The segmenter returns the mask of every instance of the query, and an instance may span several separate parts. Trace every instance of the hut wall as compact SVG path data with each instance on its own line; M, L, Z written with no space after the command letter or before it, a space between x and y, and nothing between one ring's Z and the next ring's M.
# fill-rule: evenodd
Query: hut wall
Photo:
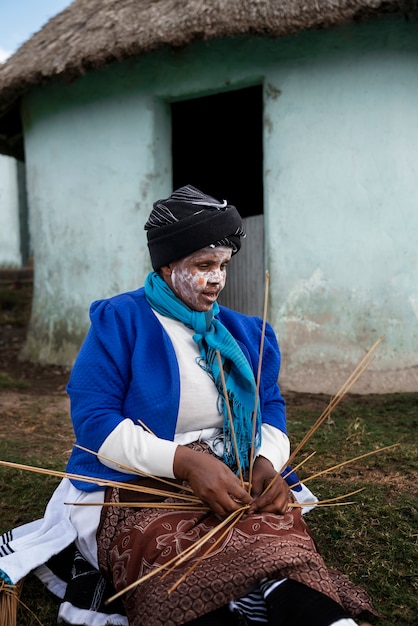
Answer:
M264 199L266 263L271 277L269 318L279 335L284 358L282 385L299 390L334 393L352 368L382 333L386 335L371 373L356 390L381 391L417 389L418 353L418 270L415 236L418 227L416 169L418 158L418 127L415 108L418 94L417 23L390 17L369 23L353 24L328 31L309 32L277 40L258 38L200 42L179 51L162 51L97 70L70 84L58 82L31 90L24 102L25 145L35 258L35 302L25 356L44 362L70 364L88 327L87 307L92 300L140 285L149 267L143 226L153 201L171 191L171 168L169 102L255 84L264 84ZM193 150L205 149L188 138Z
M302 391L334 393L378 338L385 335L372 368L352 389L363 392L418 391L418 258L413 233L418 227L417 199L418 128L416 106L418 95L418 72L417 24L409 25L387 21L356 29L341 29L333 53L325 55L319 44L314 54L288 60L272 69L266 82L265 196L266 200L268 265L271 269L271 322L280 331L284 365L281 384Z
M2 155L0 158L0 267L20 267L22 264L22 260L20 248L19 196L17 169L17 163L15 159Z
M105 84L91 87L86 79L81 85L67 86L63 95L61 86L34 91L24 109L26 129L25 146L27 157L27 182L31 205L30 223L35 253L34 297L30 327L23 357L43 363L71 364L88 328L88 308L91 301L138 287L151 267L145 244L144 226L152 200L170 193L169 149L159 150L161 136L167 142L165 103L140 94L114 94Z

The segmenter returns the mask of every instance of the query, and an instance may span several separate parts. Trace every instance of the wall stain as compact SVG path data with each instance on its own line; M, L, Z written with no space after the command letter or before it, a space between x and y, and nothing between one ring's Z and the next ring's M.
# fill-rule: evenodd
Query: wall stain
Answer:
M264 125L268 133L271 134L273 131L274 125L272 120L270 116L269 115L265 115L264 118Z
M270 83L267 83L265 88L265 92L266 98L269 98L275 100L282 94L281 90Z

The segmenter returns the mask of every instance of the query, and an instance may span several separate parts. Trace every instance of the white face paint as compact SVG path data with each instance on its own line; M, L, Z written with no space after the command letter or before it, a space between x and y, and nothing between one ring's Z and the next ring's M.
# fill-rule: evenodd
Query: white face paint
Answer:
M179 298L193 310L202 311L208 311L217 299L226 282L226 268L232 254L231 247L206 247L184 258L172 263L168 266L171 273L165 276L167 282Z

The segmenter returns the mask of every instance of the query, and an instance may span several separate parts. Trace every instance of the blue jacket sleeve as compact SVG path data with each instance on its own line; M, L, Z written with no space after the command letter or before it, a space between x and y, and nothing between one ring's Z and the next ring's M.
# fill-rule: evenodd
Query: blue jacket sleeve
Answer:
M132 347L127 330L127 319L122 320L118 312L109 301L99 301L92 304L90 311L91 326L74 365L67 388L71 403L71 414L77 442L81 445L97 451L106 438L125 416L122 415L123 404L127 385L131 377L131 357Z
M266 327L264 349L262 358L260 399L262 412L262 421L278 428L282 431L287 434L286 417L285 401L282 397L278 383L281 362L280 351L275 333L271 326L267 323Z

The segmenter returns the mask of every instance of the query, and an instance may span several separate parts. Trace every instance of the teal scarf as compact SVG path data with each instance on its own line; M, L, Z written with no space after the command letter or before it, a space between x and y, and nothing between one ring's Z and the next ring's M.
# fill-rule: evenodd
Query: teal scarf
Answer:
M233 443L226 402L224 396L220 369L216 351L220 351L230 409L232 414L240 464L244 475L248 473L249 468L256 386L253 372L247 359L235 339L224 325L214 317L219 311L219 305L215 302L209 311L200 312L191 309L178 298L162 278L154 271L147 276L145 283L145 294L148 302L153 309L163 315L180 321L195 331L193 338L197 344L207 370L213 379L222 400L222 410L224 417L224 461L233 471L237 470L236 456ZM258 407L255 449L259 447L261 440L261 415Z

